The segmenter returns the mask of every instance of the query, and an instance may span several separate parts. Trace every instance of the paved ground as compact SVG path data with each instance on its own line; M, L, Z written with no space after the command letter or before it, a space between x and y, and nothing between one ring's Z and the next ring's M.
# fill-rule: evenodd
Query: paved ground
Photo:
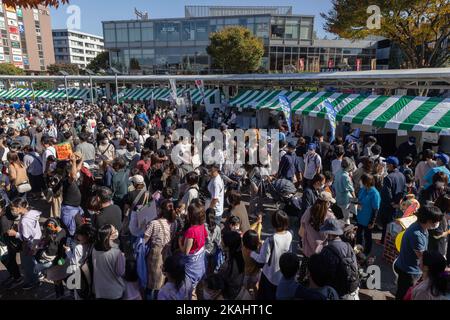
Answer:
M392 299L396 288L395 283L395 278L390 264L388 264L381 258L382 254L382 247L374 243L372 255L377 257L375 264L380 266L381 272L381 290L361 290L360 295L362 300L379 300ZM31 291L24 291L19 288L14 290L8 291L0 287L0 300L55 300L55 295L52 283L42 282L40 287ZM270 219L270 212L272 212L276 209L271 200L268 198L264 200L265 215L263 219L263 223L264 229L263 238L268 236L272 231ZM37 209L43 212L41 219L42 223L49 215L49 207L47 203L43 201L32 202L32 205ZM0 263L0 282L7 278L8 274L3 265ZM296 227L291 230L294 235L294 248L298 248L298 231ZM374 235L374 239L381 239L381 234L376 232ZM18 258L18 263L20 263L19 256Z

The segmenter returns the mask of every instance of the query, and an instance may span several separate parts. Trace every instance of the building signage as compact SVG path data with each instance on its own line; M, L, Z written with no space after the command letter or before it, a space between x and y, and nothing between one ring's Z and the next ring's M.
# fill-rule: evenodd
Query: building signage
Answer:
M334 65L334 59L330 58L328 61L328 68L330 69L334 68L335 63Z
M12 12L16 12L16 10L15 6L11 6L5 5L6 12L7 11Z
M23 59L21 55L13 55L13 61L16 62L23 62Z
M6 13L7 17L8 18L16 20L17 18L17 14L12 12L8 12Z
M15 34L10 34L10 39L14 41L19 41L20 43L20 36Z
M19 34L19 28L14 26L10 26L8 27L9 33L15 34Z
M23 17L23 13L21 8L18 8L17 11L17 16L19 17Z
M0 55L0 61L5 61L5 56L2 52Z
M25 31L25 29L23 23L19 23L19 31L20 33L24 33Z
M13 55L22 55L22 50L20 49L13 48L12 51Z
M14 48L21 48L21 46L20 42L16 41L11 41L11 47Z
M14 65L19 68L23 69L24 67L22 62L14 62Z
M17 28L18 24L17 21L12 19L8 19L8 25L11 26L16 26Z
M356 69L357 71L361 71L362 67L362 60L361 58L357 58L356 61Z

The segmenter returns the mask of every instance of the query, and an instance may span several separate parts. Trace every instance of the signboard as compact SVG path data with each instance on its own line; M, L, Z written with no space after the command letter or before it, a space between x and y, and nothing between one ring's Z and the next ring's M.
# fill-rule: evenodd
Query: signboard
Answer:
M17 18L17 17L16 13L10 12L8 12L6 13L7 17L8 18L16 20Z
M13 12L14 12L15 14L16 10L15 6L11 6L5 5L5 7L6 11Z
M55 146L56 151L58 160L69 160L71 155L72 155L72 149L70 143L65 143L67 144L60 144Z
M8 27L9 33L15 34L19 34L19 28L14 26L10 26Z
M22 50L20 49L13 48L12 51L13 55L22 55Z
M431 143L433 144L437 144L439 140L439 135L438 133L430 132L422 132L423 142Z
M8 19L8 25L11 26L16 26L17 28L18 24L17 21L12 19Z
M21 55L13 55L13 61L16 62L23 62L23 59Z
M298 71L305 71L305 60L304 58L300 58L298 61L298 65L297 67Z
M29 59L24 57L23 60L24 65L29 65L30 63L29 64Z
M20 42L20 36L15 34L10 34L10 38L11 40Z
M19 29L20 33L24 33L25 32L24 25L21 23L19 23Z
M19 68L23 69L24 67L23 68L23 63L21 62L14 62L14 65Z
M18 8L17 11L17 16L19 17L23 17L23 13L21 8Z
M0 53L4 53L4 47L0 47Z
M16 41L11 41L11 47L14 48L19 48L17 49L21 48L21 46L20 42Z
M335 59L330 58L328 61L328 67L329 69L333 69L335 65L334 60Z
M5 56L2 52L0 55L0 61L5 61Z

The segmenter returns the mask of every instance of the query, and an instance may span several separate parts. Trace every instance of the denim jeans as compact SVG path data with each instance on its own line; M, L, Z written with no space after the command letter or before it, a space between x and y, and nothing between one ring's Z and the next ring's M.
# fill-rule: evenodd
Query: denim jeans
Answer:
M34 271L37 275L43 271L44 271L52 267L53 263L51 262L47 262L45 263L36 263L36 265L34 267Z

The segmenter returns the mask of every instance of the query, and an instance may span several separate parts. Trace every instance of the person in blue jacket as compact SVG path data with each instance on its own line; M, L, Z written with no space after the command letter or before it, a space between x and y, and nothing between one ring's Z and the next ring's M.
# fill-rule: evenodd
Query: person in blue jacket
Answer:
M368 174L364 174L361 178L360 183L360 190L358 196L359 207L358 205L357 223L358 229L357 228L356 243L364 246L364 254L369 255L372 249L372 233L378 213L380 207L381 199L379 192L374 186L374 179L372 175Z
M433 177L436 173L440 172L444 172L448 177L450 182L450 172L447 168L446 166L448 165L450 159L448 155L444 153L439 153L435 155L436 161L437 166L429 170L427 174L425 175L424 180L428 182L425 186L425 189L428 189L433 183Z

